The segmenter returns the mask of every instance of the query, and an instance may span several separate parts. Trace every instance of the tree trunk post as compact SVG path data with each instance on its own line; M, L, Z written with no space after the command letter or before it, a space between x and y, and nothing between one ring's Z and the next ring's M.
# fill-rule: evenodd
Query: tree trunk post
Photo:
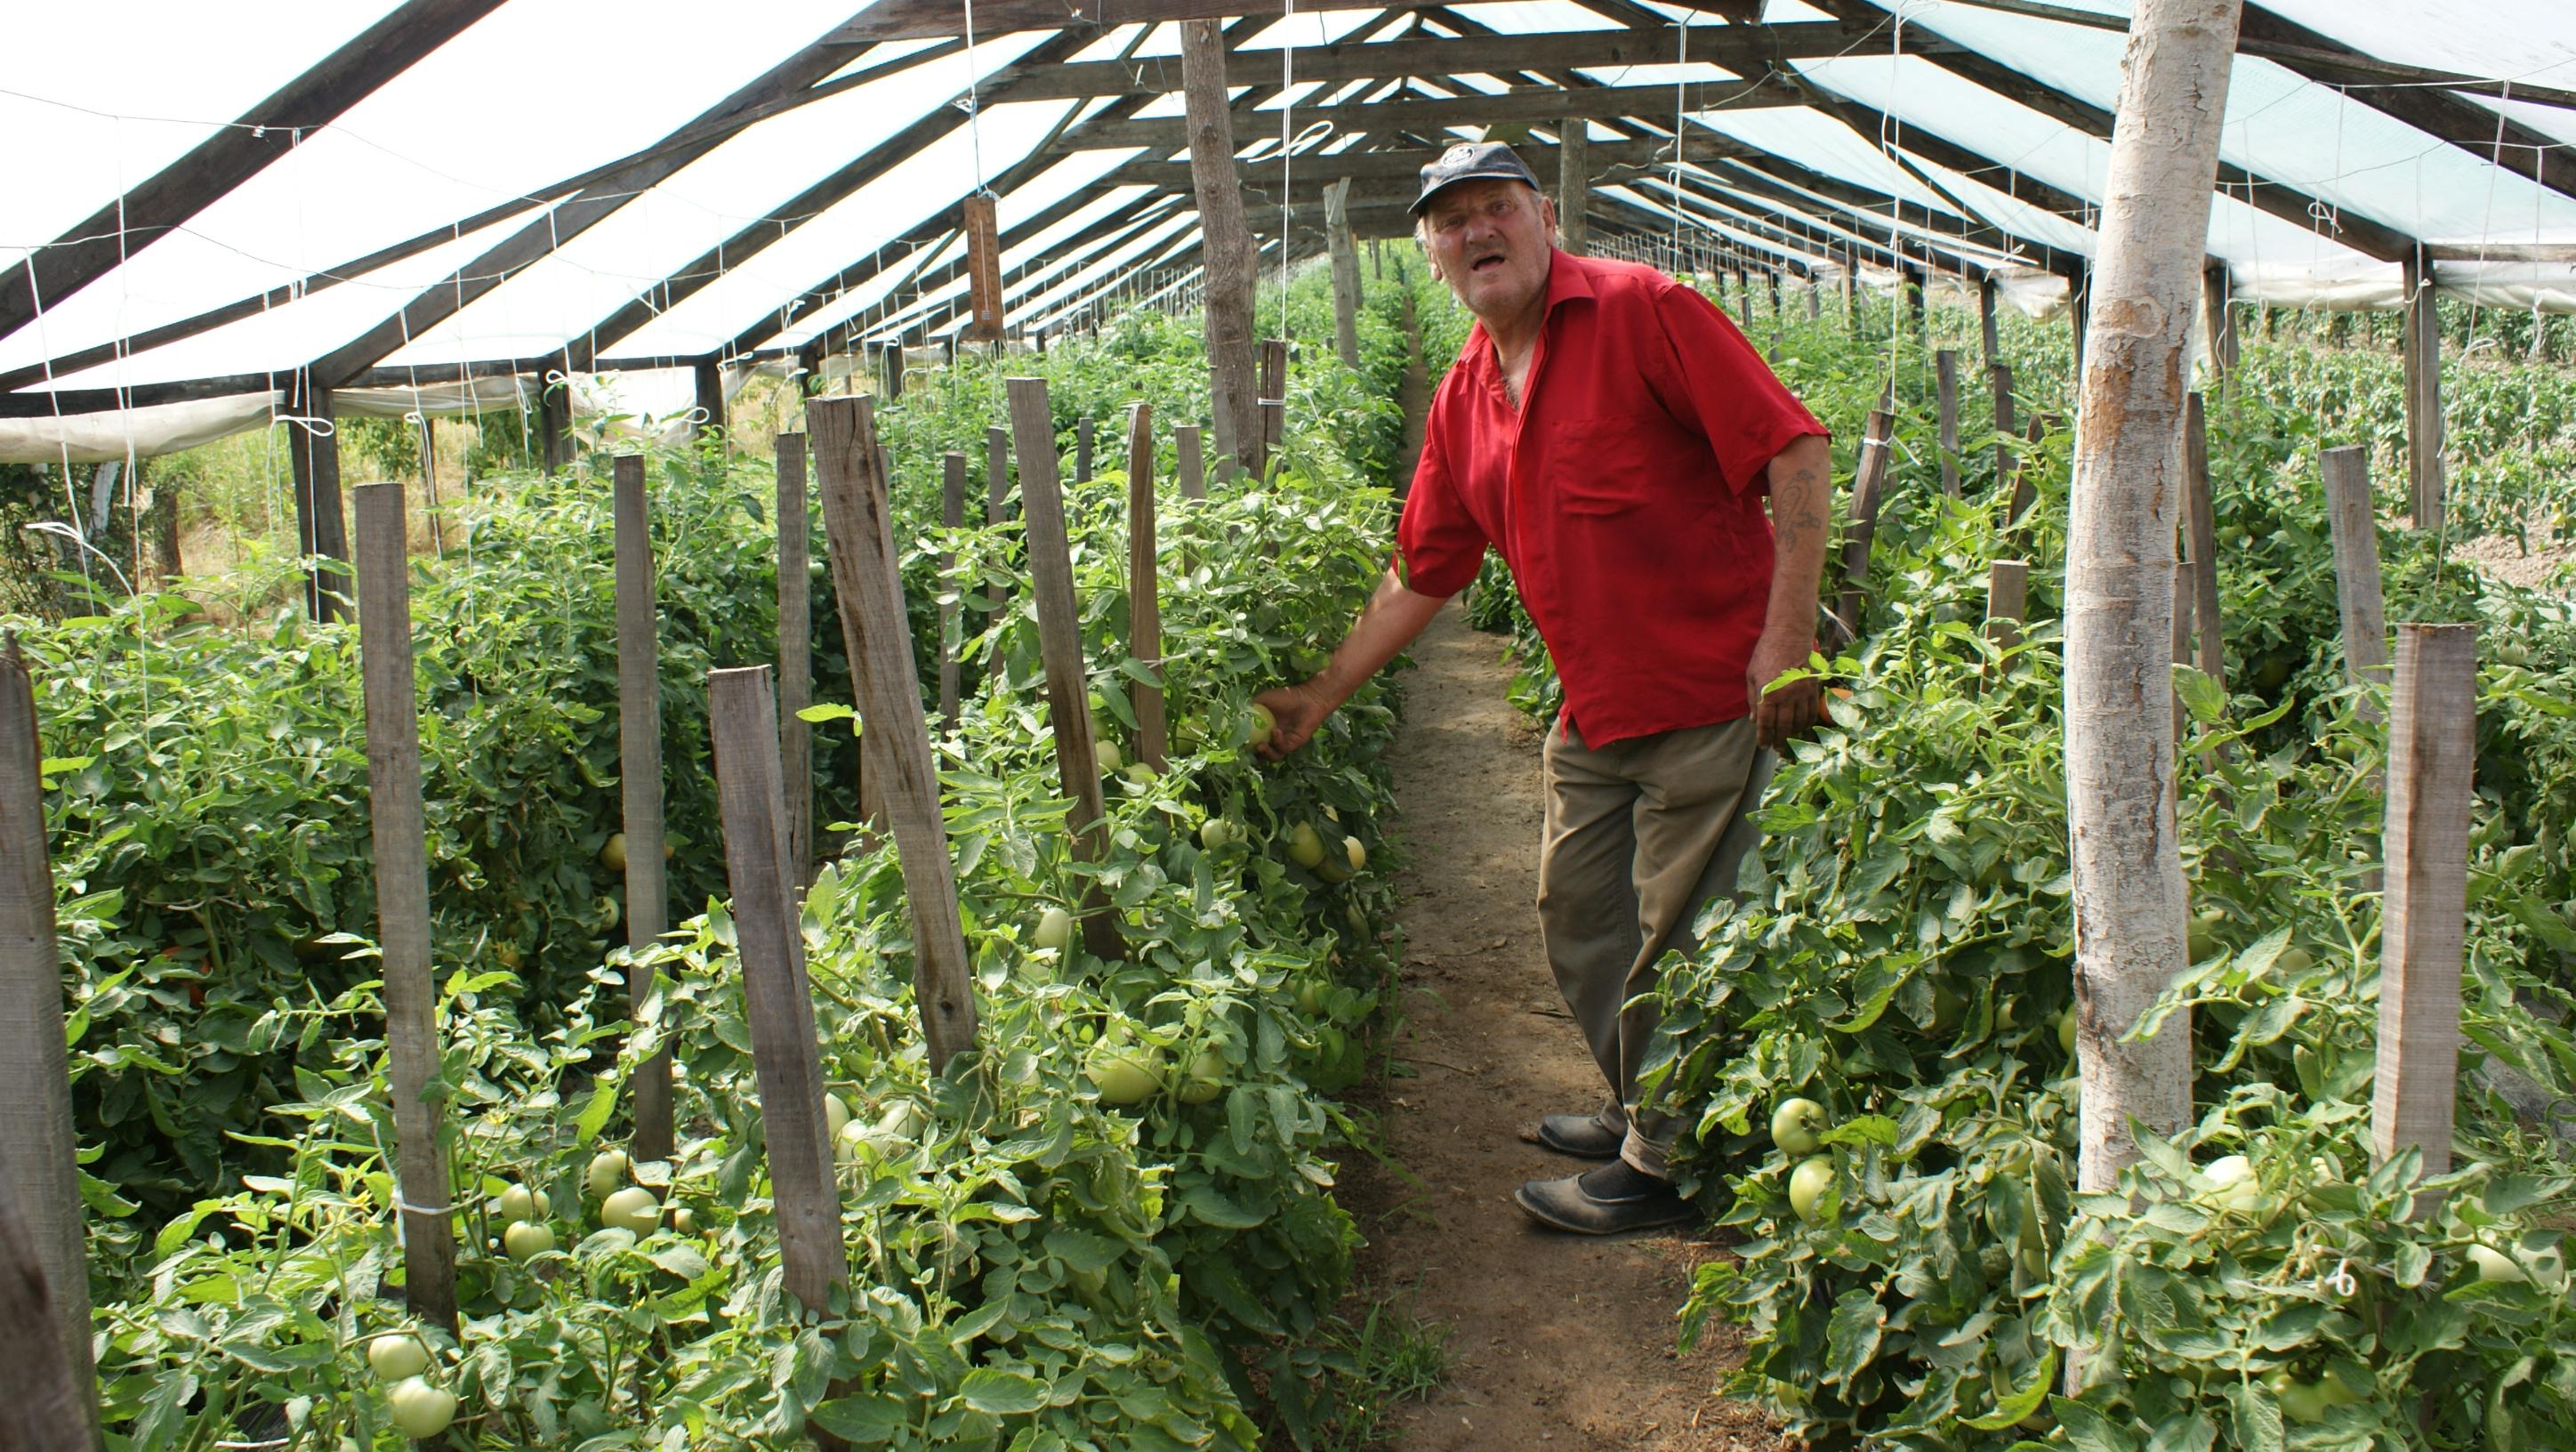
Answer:
M2337 584L2338 605L2349 678L2356 684L2387 684L2389 656L2380 556L2366 450L2358 445L2326 449L2319 459L2326 494ZM2378 709L2366 701L2361 709L2366 719L2378 719Z
M320 623L348 617L347 580L319 562L326 559L344 567L351 558L342 499L340 460L336 430L336 406L331 389L314 386L308 371L295 373L287 411L294 421L287 424L288 452L294 483L301 552L308 558L306 596L308 617Z
M1036 603L1052 734L1062 782L1073 803L1067 822L1076 858L1096 862L1106 852L1105 802L1094 741L1069 543L1056 472L1053 425L1043 378L1013 378L1006 385L1021 466L1021 491L1030 583ZM1096 879L1085 892L1081 917L1085 948L1105 961L1122 958L1126 950L1116 917Z
M1945 348L1934 353L1939 461L1940 473L1944 494L1953 499L1961 496L1960 441L1958 410L1958 352Z
M0 1415L0 1445L8 1445L9 1417L23 1417L30 1432L52 1426L51 1437L73 1434L84 1450L97 1441L85 1219L77 1169L64 1008L43 800L42 747L29 672L13 635L0 644L0 1214L13 1208L22 1221L0 1256L0 1319L0 1343L23 1331L22 1358L9 1364L40 1397L50 1389L43 1371L56 1366L71 1397L39 1410L12 1397ZM70 1447L71 1440L29 1444Z
M824 1087L796 895L786 845L782 786L778 772L776 707L768 666L710 671L708 679L711 732L735 933L781 1247L785 1289L806 1311L825 1312L831 1289L848 1278L833 1157L823 1101ZM829 455L816 428L817 454Z
M621 454L612 465L619 692L622 824L625 841L625 918L629 953L640 958L667 930L668 911L664 844L662 719L656 587L643 459ZM670 1060L666 1050L639 1067L633 1083L634 1158L667 1161L673 1148ZM629 1021L633 1021L651 995L653 968L631 961L627 969Z
M1839 601L1837 622L1846 641L1858 640L1866 597L1867 576L1874 535L1875 518L1891 451L1892 415L1881 407L1869 413L1857 463L1850 518L1844 540L1842 558L1843 589Z
M1159 676L1163 667L1159 613L1159 585L1153 431L1150 405L1140 401L1131 407L1128 428L1128 493L1130 653L1140 665ZM1159 775L1167 769L1166 693L1160 685L1137 682L1132 690L1137 756Z
M2379 1049L2374 1093L2373 1148L2379 1162L2420 1148L2426 1178L2451 1169L2459 1047L2468 837L2474 786L2477 666L2475 625L2405 623L2399 627L2389 733L2388 782L2383 851L2386 879L2381 946ZM2418 1219L2432 1211L2438 1198L2419 1194L2414 1207Z
M808 408L826 524L827 548L867 737L877 742L871 765L902 870L915 944L914 987L932 1067L937 1071L976 1042L977 1013L959 915L955 870L941 811L939 784L915 669L912 640L897 564L888 487L869 399L819 400Z
M2418 249L2401 261L2405 294L2403 338L2405 415L2408 447L2411 511L2414 527L2423 531L2443 528L2446 504L2439 317L2430 266Z
M811 585L810 562L811 511L805 434L781 433L775 441L776 522L778 531L778 681L782 786L787 810L791 865L799 886L810 884L814 872L812 726L799 716L811 703Z
M1179 22L1182 71L1194 197L1201 221L1206 346L1209 358L1216 452L1222 468L1242 468L1257 452L1262 426L1255 393L1253 289L1257 254L1244 216L1241 184L1235 165L1225 66L1225 47L1220 21L1202 19Z
M440 1104L425 1096L440 1067L429 901L403 499L400 484L372 483L356 487L359 623L381 963L395 1135L395 1193L408 1303L417 1317L454 1335L458 1326L455 1287L456 1217Z
M2081 1188L2102 1193L2137 1156L2130 1125L2169 1135L2190 1121L2192 1032L2180 1012L2143 1042L2121 1041L2185 965L2186 894L2174 817L2171 641L2178 488L2175 439L2182 423L2183 331L2168 324L2196 308L2223 111L2242 0L2138 0L2124 61L2091 307L2077 311L2102 323L2083 345L2065 599L2067 767L2075 910Z
M1356 370L1361 364L1356 320L1361 291L1356 248L1348 216L1348 195L1352 180L1344 177L1326 189L1327 220L1337 353L1345 366Z
M2194 628L2197 640L2194 666L2225 689L2224 635L2216 563L2217 546L2203 396L2195 391L2185 397L2184 466L2188 500Z
M940 638L937 661L939 712L944 730L955 731L958 726L961 691L960 665L957 657L958 583L955 577L957 556L953 546L941 552ZM967 470L966 454L951 449L943 457L942 525L952 534L962 527Z

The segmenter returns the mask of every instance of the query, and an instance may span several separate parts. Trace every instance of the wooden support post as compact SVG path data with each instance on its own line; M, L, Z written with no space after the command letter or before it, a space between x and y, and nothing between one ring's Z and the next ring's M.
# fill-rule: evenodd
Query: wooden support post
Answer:
M2183 448L2189 522L2192 602L2197 645L2194 661L2197 669L2225 688L2224 636L2216 564L2216 542L2206 423L2202 396L2196 392L2186 396Z
M2020 560L1997 560L1990 563L1989 602L1985 625L1985 635L2000 648L2009 649L2020 641L2021 623L2026 619L2028 563Z
M643 461L638 455L620 455L612 465L620 723L622 826L625 839L625 918L629 952L639 956L656 943L669 925L664 845L662 724L656 589ZM632 1085L633 1155L638 1160L668 1160L673 1146L670 1063L667 1050L640 1066ZM629 1016L632 1021L650 995L654 970L633 962L627 970Z
M959 583L955 580L957 555L953 547L942 550L940 572L942 598L939 607L940 631L937 666L939 700L938 709L944 730L957 729L961 692L960 667L956 652ZM946 451L943 461L942 523L952 533L962 527L967 461L963 451Z
M1990 370L2003 364L2000 351L1998 313L1999 284L1989 275L1980 280L1978 298L1981 340L1984 362Z
M1038 612L1042 659L1054 743L1063 785L1074 803L1067 819L1074 853L1082 861L1098 861L1105 854L1105 805L1094 745L1079 616L1053 446L1053 427L1044 379L1014 377L1006 386L1021 467L1021 493L1030 582ZM1085 948L1103 959L1119 959L1125 951L1119 925L1095 879L1086 892L1082 920Z
M1589 256L1588 214L1590 193L1590 168L1588 158L1588 122L1579 118L1565 122L1560 134L1558 150L1559 170L1558 210L1560 241L1563 250L1574 256Z
M2399 629L2389 728L2378 1049L2373 1118L2374 1155L2383 1162L2411 1147L2420 1149L2426 1178L2449 1172L2455 1125L2469 827L2474 785L2477 684L2476 626L2461 624L2402 624ZM2419 1196L2414 1209L2419 1218L2435 1209L2434 1197Z
M901 341L886 344L883 351L886 381L886 395L889 400L900 399L904 391L906 366L905 347Z
M2225 262L2212 258L2203 269L2203 298L2206 330L2212 370L2219 380L2223 394L2231 385L2240 360L2240 336L2233 317L2231 275Z
M996 198L989 194L968 196L962 204L961 225L967 244L971 320L965 334L968 341L997 343L1003 338L1005 325L1004 290L998 232Z
M912 641L897 562L887 478L881 470L871 401L857 398L822 402L809 409L823 498L828 548L840 611L860 686L860 711L877 749L871 760L903 874L915 945L914 986L932 1066L937 1070L975 1044L977 1015L960 921L954 866L940 809L939 785L915 671Z
M426 851L408 577L405 506L399 484L371 482L355 489L360 641L381 967L395 1137L395 1186L408 1302L416 1317L453 1335L457 1331L455 1210L440 1104L426 1095L441 1069L431 951Z
M710 725L735 931L783 1264L785 1289L807 1312L825 1312L832 1288L847 1281L847 1260L824 1103L824 1087L797 902L788 858L777 753L777 713L768 667L715 670L709 673ZM819 428L814 428L819 456L830 459ZM843 401L816 400L815 411ZM831 469L823 463L828 502Z
M572 463L572 384L568 373L550 370L541 376L538 411L539 450L543 472L550 477L566 471Z
M1356 320L1361 291L1356 247L1348 215L1348 195L1352 179L1344 177L1326 189L1327 222L1337 353L1346 367L1358 369L1360 360Z
M1955 500L1961 493L1958 406L1958 355L1956 350L1944 348L1934 353L1938 442L1940 474L1944 493Z
M798 715L811 704L811 617L810 560L811 512L805 435L789 431L776 438L776 520L778 532L778 679L782 786L787 810L791 866L799 886L810 884L814 871L812 726Z
M2389 652L2378 542L2367 451L2358 445L2327 449L2319 456L2334 553L2340 620L2349 677L2357 684L2387 684ZM2366 718L2377 719L2379 711L2365 700L2361 711Z
M1265 477L1284 440L1288 361L1288 342L1283 339L1265 339L1260 350L1259 391L1260 441L1254 462L1255 473Z
M42 750L30 675L13 636L0 649L0 1217L14 1212L20 1223L0 1253L0 1348L8 1349L13 1383L36 1395L0 1398L0 1446L93 1447L96 1441L92 1325L83 1203L80 1195L67 1054L64 1001L43 801ZM13 1418L31 1439L12 1441Z
M2008 487L2015 474L2015 459L2009 441L2017 431L2013 390L2013 374L2008 364L1992 363L1988 368L1992 403L1992 420L1997 442L1994 449L1994 482L1997 489Z
M1177 458L1176 472L1179 491L1185 499L1205 500L1201 428L1196 425L1181 425L1174 429Z
M1843 587L1837 616L1847 641L1859 639L1876 515L1891 448L1892 416L1883 408L1870 411L1857 464L1850 519L1845 535L1842 558Z
M2403 338L2405 415L2408 445L2410 499L2413 526L2421 531L2443 528L2446 505L2446 481L2443 457L2444 437L2440 367L2440 325L2430 267L2419 250L2402 259L2405 298Z
M1262 424L1255 389L1253 290L1257 252L1245 221L1242 185L1235 166L1224 35L1218 20L1197 18L1178 24L1192 183L1203 239L1202 296L1206 311L1204 334L1209 361L1216 451L1226 468L1239 469L1257 453Z
M1151 406L1141 401L1131 407L1128 428L1128 492L1130 652L1137 662L1159 675L1162 665L1152 421ZM1136 724L1136 754L1158 774L1167 769L1166 695L1161 686L1137 682L1131 691Z
M350 556L342 499L335 403L331 389L313 387L308 371L295 373L288 406L287 441L299 527L299 550L308 559L306 596L309 617L317 622L346 619L348 580L318 562L326 559L345 566Z
M986 521L988 528L997 528L1007 521L1010 490L1010 432L1003 427L987 427L987 502ZM997 639L992 648L987 666L987 681L997 685L1004 681L1007 661L1003 644ZM998 601L988 625L1007 613L1007 604Z
M695 433L700 438L723 435L727 427L726 406L721 364L712 356L697 359L692 366L696 408L702 416L696 426Z
M1077 434L1074 478L1077 484L1086 483L1091 479L1095 428L1093 419L1085 415L1077 421Z

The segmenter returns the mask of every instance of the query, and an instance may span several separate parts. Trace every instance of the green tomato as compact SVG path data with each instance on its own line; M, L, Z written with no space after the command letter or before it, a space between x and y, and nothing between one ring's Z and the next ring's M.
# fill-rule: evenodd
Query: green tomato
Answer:
M1292 828L1288 844L1288 856L1297 865L1310 871L1316 870L1325 860L1324 846L1320 835L1311 823L1301 821Z
M453 1421L458 1400L454 1394L431 1384L420 1376L414 1376L396 1383L387 1393L391 1420L403 1435L415 1441L427 1440L443 1433Z
M1229 820L1221 817L1211 816L1203 824L1199 832L1199 841L1204 851L1214 852L1234 844L1238 839L1236 834L1242 830Z
M1121 753L1115 742L1105 739L1095 740L1093 749L1098 772L1104 776L1119 771L1123 760Z
M522 1221L511 1224L504 1232L503 1243L506 1254L515 1262L525 1262L537 1256L551 1252L557 1248L557 1237L550 1227L541 1223Z
M2333 1404L2320 1384L2304 1382L2284 1371L2277 1371L2266 1379L2285 1418L2293 1423L2312 1424L2323 1420Z
M2230 1154L2214 1160L2199 1172L2207 1187L2193 1197L2199 1201L2221 1211L2251 1211L2261 1204L2261 1192L2255 1170L2248 1158L2241 1154Z
M1032 942L1036 948L1062 950L1069 946L1072 938L1073 922L1071 914L1061 906L1050 906L1044 910L1033 934Z
M1275 716L1268 707L1255 703L1250 710L1251 721L1248 732L1241 744L1249 746L1267 741L1276 728Z
M417 1376L429 1367L430 1356L422 1342L410 1331L377 1336L367 1344L367 1358L371 1369L378 1379L391 1383Z
M2057 1018L2057 1033L2062 1052L2071 1057L2075 1054L2077 1042L2077 1025L2075 1011L2071 1007Z
M827 1094L824 1099L824 1107L827 1131L827 1137L837 1140L845 1126L849 1123L852 1116L849 1106L838 1094Z
M499 1197L497 1209L506 1222L541 1220L550 1212L550 1199L544 1192L531 1189L523 1184L512 1184Z
M603 1203L600 1214L603 1226L626 1229L640 1239L652 1234L661 1222L661 1204L650 1188L631 1186L612 1193Z
M1161 1050L1148 1046L1103 1043L1090 1057L1089 1068L1103 1104L1119 1107L1132 1107L1146 1102L1161 1090L1168 1065Z
M2493 1283L2529 1283L2530 1275L2523 1265L2512 1257L2484 1245L2471 1245L2467 1253L2468 1259L2476 1269L2481 1281Z
M1818 1219L1820 1201L1834 1180L1834 1164L1829 1156L1819 1154L1802 1161L1792 1172L1787 1189L1792 1211L1803 1221L1812 1223Z
M1212 1047L1201 1049L1191 1060L1175 1092L1178 1099L1187 1104L1202 1104L1212 1101L1222 1093L1225 1087L1224 1075L1227 1068L1224 1058Z
M1814 1155L1820 1147L1819 1132L1831 1126L1830 1116L1824 1106L1810 1099L1801 1097L1787 1100L1775 1107L1769 1122L1770 1133L1775 1143L1783 1152L1792 1156Z
M585 1169L584 1182L592 1199L604 1199L626 1179L631 1169L631 1160L623 1150L606 1150L594 1155Z
M1342 842L1342 847L1350 869L1354 874L1365 869L1368 861L1368 854L1365 846L1357 837L1345 836Z

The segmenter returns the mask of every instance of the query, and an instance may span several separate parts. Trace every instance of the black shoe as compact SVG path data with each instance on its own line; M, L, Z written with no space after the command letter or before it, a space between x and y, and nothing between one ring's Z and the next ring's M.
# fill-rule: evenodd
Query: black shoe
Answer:
M1576 1234L1611 1235L1684 1223L1694 1217L1691 1205L1666 1181L1649 1176L1620 1160L1580 1175L1558 1180L1526 1182L1515 1194L1517 1204L1541 1224Z
M1542 1116L1534 1142L1551 1151L1582 1159L1611 1160L1618 1156L1624 1141L1624 1130L1611 1129L1597 1112L1590 1115L1554 1114Z

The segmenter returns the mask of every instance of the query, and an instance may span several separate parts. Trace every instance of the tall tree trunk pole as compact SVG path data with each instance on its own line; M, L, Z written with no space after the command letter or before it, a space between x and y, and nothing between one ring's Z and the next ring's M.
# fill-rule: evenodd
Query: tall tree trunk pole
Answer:
M2169 789L2175 768L2170 669L2176 530L2183 496L2175 446L2184 411L2186 348L2200 297L2202 258L2241 0L2138 0L2124 63L2090 311L2072 483L2065 626L2068 784L2074 890L2081 1110L2080 1187L2109 1191L2119 1170L2136 1159L2131 1120L2158 1134L2177 1131L2191 1116L2191 1028L2179 1014L2143 1043L2119 1042L2185 963L2186 892Z
M1215 449L1229 470L1245 465L1257 451L1262 432L1254 376L1254 292L1256 253L1244 216L1241 186L1234 161L1221 24L1214 20L1189 20L1179 25L1190 162L1204 245L1205 342L1210 362Z

